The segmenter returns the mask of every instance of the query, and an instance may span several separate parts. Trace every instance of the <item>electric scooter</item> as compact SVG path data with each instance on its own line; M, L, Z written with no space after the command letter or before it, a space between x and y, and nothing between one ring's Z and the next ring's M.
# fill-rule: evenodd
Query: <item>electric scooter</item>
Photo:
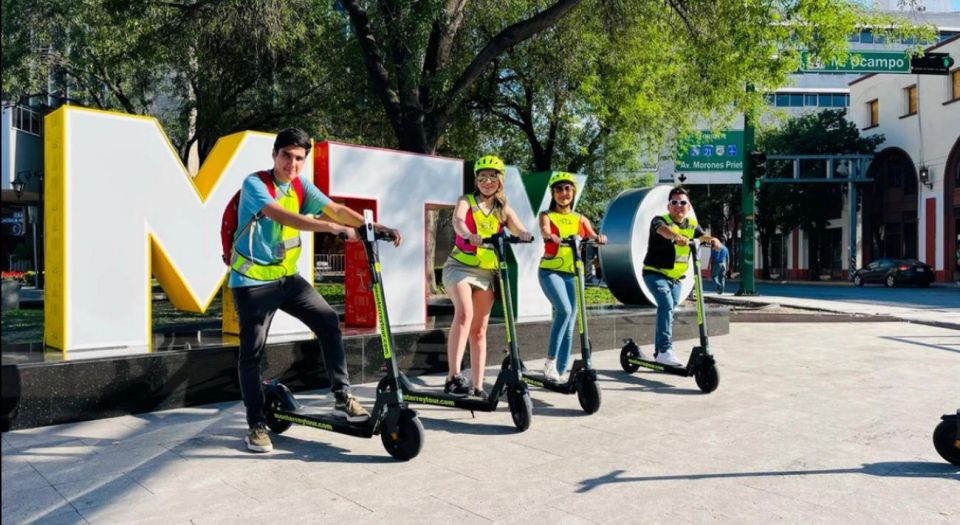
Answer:
M426 390L415 385L401 372L399 382L405 399L409 402L464 409L472 411L491 412L496 410L501 396L505 391L511 415L516 428L522 432L529 428L532 418L532 405L527 386L522 377L519 350L515 336L515 321L509 286L508 268L506 261L506 244L528 242L503 232L482 239L482 245L492 246L498 258L501 296L505 314L505 323L509 354L503 361L494 386L486 399ZM484 363L473 363L472 366L484 366ZM483 385L474 385L479 388Z
M358 437L369 438L376 434L380 435L383 446L390 455L396 459L405 461L416 457L421 450L424 438L424 430L416 412L407 406L398 383L398 367L394 351L395 347L384 300L377 241L394 239L391 235L374 231L372 211L364 210L364 225L359 228L361 240L365 248L371 276L371 286L378 316L379 328L387 375L381 379L376 388L376 400L369 419L363 422L349 422L344 418L331 414L329 410L307 407L300 404L287 387L275 379L264 382L265 404L264 410L268 426L274 433L281 434L294 423Z
M564 384L548 380L543 374L523 371L523 381L529 385L568 395L577 393L579 402L583 410L588 414L593 414L599 410L601 403L601 392L597 384L597 377L596 370L592 368L591 353L591 345L588 332L586 311L584 263L580 253L580 246L594 244L593 241L581 241L578 235L573 235L562 239L561 243L570 247L573 253L576 281L577 321L581 344L581 359L576 359L572 366L568 380Z
M717 389L719 382L719 376L716 366L714 356L710 351L703 302L703 294L698 251L702 247L698 241L691 239L692 245L690 252L694 269L694 288L700 344L694 348L685 367L665 365L647 358L632 339L627 339L625 344L622 348L620 356L620 363L624 371L628 373L634 373L641 367L670 374L695 378L696 383L703 393L711 393Z
M947 414L942 416L941 421L934 430L933 435L933 442L936 450L946 461L954 465L960 466L960 408L956 414Z

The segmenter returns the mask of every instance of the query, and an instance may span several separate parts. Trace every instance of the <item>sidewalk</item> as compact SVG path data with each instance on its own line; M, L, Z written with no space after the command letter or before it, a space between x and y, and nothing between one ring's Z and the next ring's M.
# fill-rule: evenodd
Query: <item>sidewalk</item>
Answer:
M396 463L383 451L379 438L365 440L298 426L274 438L275 452L261 456L245 452L242 440L245 426L241 404L237 402L5 433L2 437L2 523L204 524L248 522L311 523L771 523L959 523L960 470L942 461L931 444L931 434L941 415L958 409L956 380L960 375L960 336L954 331L905 323L731 324L731 334L711 339L721 377L718 391L701 395L692 379L641 371L629 376L619 368L619 348L594 353L604 400L598 414L583 414L576 398L533 389L534 419L528 432L516 433L505 405L493 413L470 413L438 407L416 406L427 433L421 455L408 463ZM297 395L307 405L329 405L328 391ZM369 403L374 385L362 385L356 392ZM538 366L537 351L528 348L529 366ZM682 341L676 347L685 357L693 341ZM442 384L442 375L423 379L433 386Z

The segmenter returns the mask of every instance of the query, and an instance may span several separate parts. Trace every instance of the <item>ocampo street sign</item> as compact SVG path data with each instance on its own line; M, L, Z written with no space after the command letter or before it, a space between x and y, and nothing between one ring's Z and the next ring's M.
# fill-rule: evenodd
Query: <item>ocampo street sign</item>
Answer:
M954 61L947 53L936 53L928 52L918 56L911 57L902 51L851 51L845 60L834 60L826 63L814 60L808 52L802 52L800 72L808 73L825 72L846 72L860 74L876 73L899 74L947 75Z
M910 72L910 57L902 51L857 51L849 53L845 60L832 60L828 62L816 61L809 52L802 52L800 71L805 72L831 72L870 73L896 73L905 74Z

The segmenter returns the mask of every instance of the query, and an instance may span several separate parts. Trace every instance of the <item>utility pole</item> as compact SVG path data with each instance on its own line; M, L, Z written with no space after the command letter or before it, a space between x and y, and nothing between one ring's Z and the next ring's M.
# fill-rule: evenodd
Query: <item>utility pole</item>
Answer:
M741 232L740 263L740 284L736 295L757 295L755 287L754 272L755 216L755 186L752 171L751 155L755 148L755 129L752 115L748 112L744 113L744 156L741 195L741 211L742 215ZM754 90L753 86L748 86L746 91L750 92Z

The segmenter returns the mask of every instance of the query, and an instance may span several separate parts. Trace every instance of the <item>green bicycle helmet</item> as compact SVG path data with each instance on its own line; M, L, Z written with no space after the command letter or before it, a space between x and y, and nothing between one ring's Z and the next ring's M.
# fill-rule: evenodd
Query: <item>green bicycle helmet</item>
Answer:
M494 155L486 155L477 159L474 165L474 174L475 174L482 170L491 169L496 171L503 175L505 172L505 166L503 161L498 157Z

